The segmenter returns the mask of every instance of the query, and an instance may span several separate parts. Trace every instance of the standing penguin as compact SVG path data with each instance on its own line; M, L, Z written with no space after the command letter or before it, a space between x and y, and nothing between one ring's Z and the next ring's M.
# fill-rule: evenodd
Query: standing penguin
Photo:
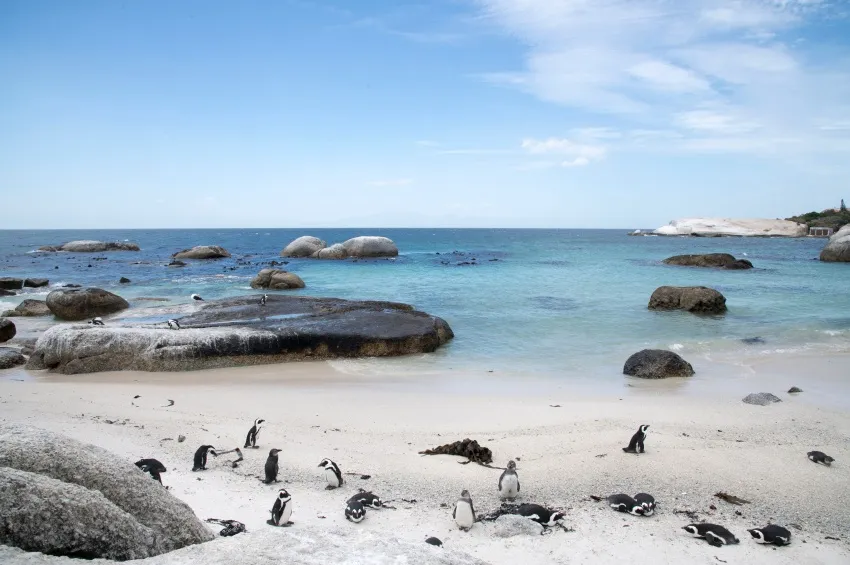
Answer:
M331 490L340 487L344 484L342 473L338 465L328 458L324 458L317 467L325 468L325 477L328 484L325 490Z
M162 463L155 459L142 459L134 463L141 471L149 473L153 479L158 480L162 485L162 482L160 474L166 472L166 468Z
M201 445L196 451L194 455L194 463L192 471L206 470L206 466L208 454L210 454L217 458L217 454L214 447L210 445Z
M265 306L267 302L268 296L267 294L263 294L260 300L259 305L261 306Z
M287 527L293 523L290 520L292 512L292 503L291 495L284 489L280 489L279 493L271 510L271 519L267 521L268 524L276 526Z
M831 466L831 463L834 462L834 458L820 451L812 451L807 453L808 459L816 463L820 463L827 466Z
M498 483L498 489L502 500L507 499L514 500L520 491L520 485L517 473L516 472L516 464L514 460L510 460L507 465L507 467L500 477Z
M476 521L476 516L472 500L470 494L467 490L463 490L460 499L457 501L453 511L453 517L460 530L465 531L469 531Z
M362 504L358 500L352 499L347 502L345 510L345 516L347 520L358 523L365 519L366 511Z
M710 545L718 547L725 545L738 544L739 540L728 530L724 527L719 525L707 523L700 523L696 524L691 524L681 528L693 536L699 538L704 538Z
M653 515L655 510L656 504L655 500L653 496L646 493L637 493L634 497L635 502L639 504L643 507L644 511L644 516L649 516Z
M607 502L611 508L620 512L629 513L633 515L642 516L645 514L643 505L641 504L631 497L625 494L614 494L607 497Z
M244 448L252 447L253 448L259 448L256 444L262 426L265 421L264 419L255 419L253 426L250 429L246 437Z
M785 528L777 525L768 524L768 526L760 528L749 529L748 531L756 542L762 544L771 544L781 546L790 544L791 532Z
M278 449L271 449L265 464L265 483L270 484L273 482L278 482L277 478L279 471L278 453L282 450Z
M649 425L641 425L636 433L632 437L628 446L623 448L623 451L627 453L644 453L644 442L646 438Z

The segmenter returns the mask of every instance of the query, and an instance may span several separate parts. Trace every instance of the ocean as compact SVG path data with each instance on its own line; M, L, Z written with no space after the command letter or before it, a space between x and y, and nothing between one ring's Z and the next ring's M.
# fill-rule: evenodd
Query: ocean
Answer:
M622 380L622 364L629 355L643 348L670 348L692 362L712 360L734 363L739 359L797 353L814 354L850 351L850 272L847 265L822 263L816 259L825 239L629 237L624 230L431 229L208 229L204 230L142 230L0 231L0 268L3 276L50 278L51 288L70 283L103 288L128 298L160 297L184 303L192 292L209 299L258 292L248 287L251 278L271 261L283 261L279 254L285 245L300 235L313 235L333 244L357 235L381 235L394 239L401 253L395 260L325 261L292 258L284 268L302 276L307 288L289 294L399 301L448 320L456 339L433 354L402 358L336 361L334 366L349 373L426 374L470 371L546 377ZM679 312L653 312L646 309L650 294L660 285L706 285L725 294L729 311L724 316L700 316ZM732 271L666 266L660 262L672 254L726 252L753 262L754 270ZM143 251L82 254L33 252L40 246L82 239L137 242ZM189 261L185 268L165 268L173 252L196 245L220 245L232 252L232 258L212 261ZM0 310L13 307L23 298L43 298L50 289L28 289L21 296L0 298ZM761 337L757 343L745 343L741 339ZM118 284L121 276L131 279L131 284Z

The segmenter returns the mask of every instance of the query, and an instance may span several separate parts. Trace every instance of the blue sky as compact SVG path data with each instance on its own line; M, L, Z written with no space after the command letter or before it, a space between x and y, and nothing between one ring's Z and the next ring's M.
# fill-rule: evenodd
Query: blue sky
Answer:
M0 196L4 228L429 226L577 227L655 227L688 216L779 217L836 206L842 196L850 201L850 4L845 0L440 0L426 2L281 0L276 2L57 0L5 0L0 3Z

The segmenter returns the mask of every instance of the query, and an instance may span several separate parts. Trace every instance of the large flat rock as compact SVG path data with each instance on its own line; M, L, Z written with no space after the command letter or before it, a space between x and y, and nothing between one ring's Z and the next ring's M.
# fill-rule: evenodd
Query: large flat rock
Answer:
M799 224L788 220L754 219L704 218L687 218L672 221L667 225L653 231L655 235L716 237L725 236L752 237L804 237L807 233L807 228L805 224Z
M38 249L39 251L54 252L58 251L88 253L94 252L117 251L139 251L140 249L137 244L129 242L106 242L91 240L82 240L69 242L56 246L43 246Z
M186 316L165 314L156 319L130 321L128 325L91 326L87 325L64 325L52 327L41 336L27 366L31 369L48 369L67 374L120 370L175 371L329 358L393 356L434 351L453 337L453 332L443 319L415 310L409 305L388 302L352 301L330 298L269 296L266 306L259 305L259 295L206 301ZM169 330L165 322L171 317L178 319L182 330Z

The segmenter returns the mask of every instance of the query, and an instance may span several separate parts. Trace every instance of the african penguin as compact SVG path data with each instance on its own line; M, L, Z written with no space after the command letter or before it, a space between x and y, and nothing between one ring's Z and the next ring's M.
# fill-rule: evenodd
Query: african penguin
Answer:
M646 493L639 493L634 496L635 502L639 504L643 507L644 511L644 516L651 516L654 512L656 505L654 497Z
M168 326L168 328L173 330L177 330L181 329L181 327L179 323L176 319L170 319L166 322Z
M214 447L210 445L201 445L196 451L194 455L194 465L192 471L206 470L206 467L208 454L212 454L213 456L217 456L217 454Z
M816 463L820 463L829 466L835 461L833 457L831 457L820 451L812 451L807 453L808 459Z
M276 526L287 527L293 523L289 520L292 514L292 502L291 495L284 489L280 489L279 493L271 510L271 519L267 521L268 524Z
M465 531L469 531L476 521L476 516L472 500L468 491L463 489L460 499L457 501L453 511L453 517L460 530Z
M260 300L259 305L261 306L265 306L268 298L268 296L267 294L263 294Z
M325 457L318 466L325 469L325 477L328 484L326 490L336 489L344 484L342 473L338 465L329 459Z
M517 514L530 519L546 527L552 527L556 525L565 518L565 512L550 510L537 504L523 503L517 509Z
M366 510L360 502L352 499L347 502L345 510L345 516L347 520L357 523L361 522L366 517Z
M200 296L197 294L192 294L191 297L192 300L197 301L203 301L204 299Z
M623 448L623 451L627 453L644 453L644 442L646 438L649 425L641 425L636 433L632 437L628 446Z
M160 474L166 472L166 468L162 463L155 459L142 459L134 463L141 471L149 473L153 479L158 480L162 485L162 482Z
M105 325L101 318L100 317L96 317L94 318L87 323L94 326L103 326Z
M365 507L377 509L382 507L382 502L379 496L370 491L366 491L361 489L358 493L351 497L347 502L358 501Z
M632 497L625 494L614 494L609 496L606 499L611 508L620 512L624 512L639 516L644 516L644 507L634 499Z
M791 532L785 528L777 525L768 524L766 527L750 529L748 531L756 542L762 544L773 544L779 546L790 544Z
M442 547L442 542L438 538L431 536L433 537L430 537L426 538L425 542L431 545L438 547Z
M281 450L279 449L271 449L265 464L265 483L270 484L273 482L278 482L279 465L278 454Z
M708 523L701 523L697 524L691 524L681 528L693 536L699 538L704 538L710 545L718 547L724 545L736 544L740 542L732 533L722 526Z
M255 419L254 423L247 435L244 447L247 448L249 447L258 448L256 444L262 425L266 421L263 419Z
M520 491L520 485L517 473L516 472L516 465L515 461L511 460L507 463L507 467L500 477L498 483L498 488L501 499L515 499Z

